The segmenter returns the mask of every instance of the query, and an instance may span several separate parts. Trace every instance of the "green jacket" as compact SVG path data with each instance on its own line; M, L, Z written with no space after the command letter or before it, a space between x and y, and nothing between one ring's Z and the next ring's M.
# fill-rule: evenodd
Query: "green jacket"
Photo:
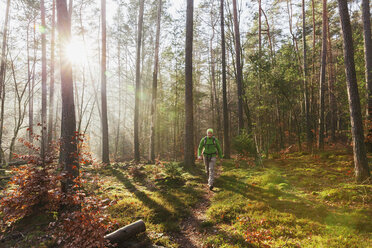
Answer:
M201 154L212 154L212 157L216 156L217 153L221 159L222 157L222 151L218 139L214 137L215 141L215 144L213 144L213 137L211 138L207 137L207 140L205 145L204 146L204 141L205 137L203 137L200 142L198 149L198 156L201 156ZM204 152L203 150L204 147Z

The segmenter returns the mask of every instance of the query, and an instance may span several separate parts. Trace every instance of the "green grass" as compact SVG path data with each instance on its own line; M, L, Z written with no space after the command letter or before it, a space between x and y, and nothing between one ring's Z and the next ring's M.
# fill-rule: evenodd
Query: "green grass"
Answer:
M211 224L205 227L211 235L206 240L206 247L272 247L372 247L372 189L371 185L355 185L352 173L352 157L341 152L333 153L329 152L321 156L312 156L308 154L291 154L286 160L274 159L264 161L264 168L253 167L243 160L238 166L230 160L223 163L223 172L216 182L217 191L207 212L208 220Z
M319 247L355 247L372 248L372 185L359 185L354 182L352 155L341 151L327 152L316 155L302 152L289 154L285 160L276 155L263 162L263 167L255 167L253 160L223 160L221 172L215 183L215 193L206 212L207 219L200 223L200 232L205 233L204 247ZM198 163L196 167L184 168L181 163L166 163L158 165L142 165L114 164L97 170L89 169L89 173L97 175L101 180L100 187L90 189L99 195L118 201L108 209L108 213L121 227L142 218L146 222L147 231L139 236L139 240L147 240L154 244L173 248L180 247L171 237L180 231L180 223L200 201L205 189L206 177L202 163ZM25 237L18 247L25 247L42 235L43 230L36 228L28 230L29 225L24 225ZM37 223L45 221L36 215L35 219L22 221L24 223ZM47 247L49 243L39 244L39 247Z
M109 209L109 214L121 225L125 225L142 218L146 223L147 231L145 235L155 244L170 247L178 247L178 244L174 243L170 237L172 233L180 231L179 227L182 219L188 216L191 210L201 198L203 193L202 187L206 180L201 164L194 168L183 168L179 164L172 163L161 165L131 165L129 168L118 165L108 167L99 171L100 174L105 176L102 193L113 199L118 199L117 203Z

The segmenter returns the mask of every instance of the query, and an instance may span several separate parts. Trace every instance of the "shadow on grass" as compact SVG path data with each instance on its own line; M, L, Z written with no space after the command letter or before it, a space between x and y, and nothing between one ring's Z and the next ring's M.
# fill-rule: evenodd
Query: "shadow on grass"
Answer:
M196 163L195 166L185 166L181 163L180 165L182 168L184 172L186 172L195 177L195 181L202 183L204 183L206 180L206 173L204 168L204 164L200 163Z
M170 219L168 218L174 219L173 213L149 197L148 195L141 191L134 185L132 183L122 172L116 169L112 168L110 169L115 177L125 186L128 191L132 193L149 208L155 210L155 216L153 216L153 219L155 223L160 223L165 222Z
M217 180L216 186L221 188L222 192L224 190L230 191L243 196L251 200L254 200L259 202L263 202L269 207L281 212L292 214L298 218L304 218L312 220L321 223L325 224L325 218L331 214L330 210L326 206L322 205L315 205L304 199L299 197L294 194L288 193L274 188L272 189L267 189L260 187L254 186L250 184L240 181L236 177L232 176L221 175Z

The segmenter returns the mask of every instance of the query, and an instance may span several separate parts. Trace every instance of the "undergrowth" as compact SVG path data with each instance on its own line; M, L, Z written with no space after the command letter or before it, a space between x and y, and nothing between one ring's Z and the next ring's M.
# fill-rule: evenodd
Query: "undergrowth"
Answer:
M264 161L264 168L251 166L251 163L241 160L238 166L232 161L226 161L223 165L223 172L216 182L217 191L207 212L208 224L202 226L209 234L206 240L206 247L364 247L372 247L372 212L371 208L372 200L372 190L371 185L358 185L354 183L352 163L352 157L348 154L338 152L320 156L300 153L288 155L286 159L273 159Z

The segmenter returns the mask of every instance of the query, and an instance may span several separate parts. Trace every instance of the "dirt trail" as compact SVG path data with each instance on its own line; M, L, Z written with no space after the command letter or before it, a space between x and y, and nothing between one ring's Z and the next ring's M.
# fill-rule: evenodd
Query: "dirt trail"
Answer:
M203 247L203 243L205 238L207 237L207 233L205 232L202 233L200 229L200 224L207 219L206 212L210 204L210 200L213 196L215 192L210 190L208 185L206 183L204 186L205 193L202 198L197 204L190 212L190 216L182 220L180 227L180 232L173 236L174 240L178 243L180 248L199 248ZM217 166L215 174L215 180L220 174L221 166Z

